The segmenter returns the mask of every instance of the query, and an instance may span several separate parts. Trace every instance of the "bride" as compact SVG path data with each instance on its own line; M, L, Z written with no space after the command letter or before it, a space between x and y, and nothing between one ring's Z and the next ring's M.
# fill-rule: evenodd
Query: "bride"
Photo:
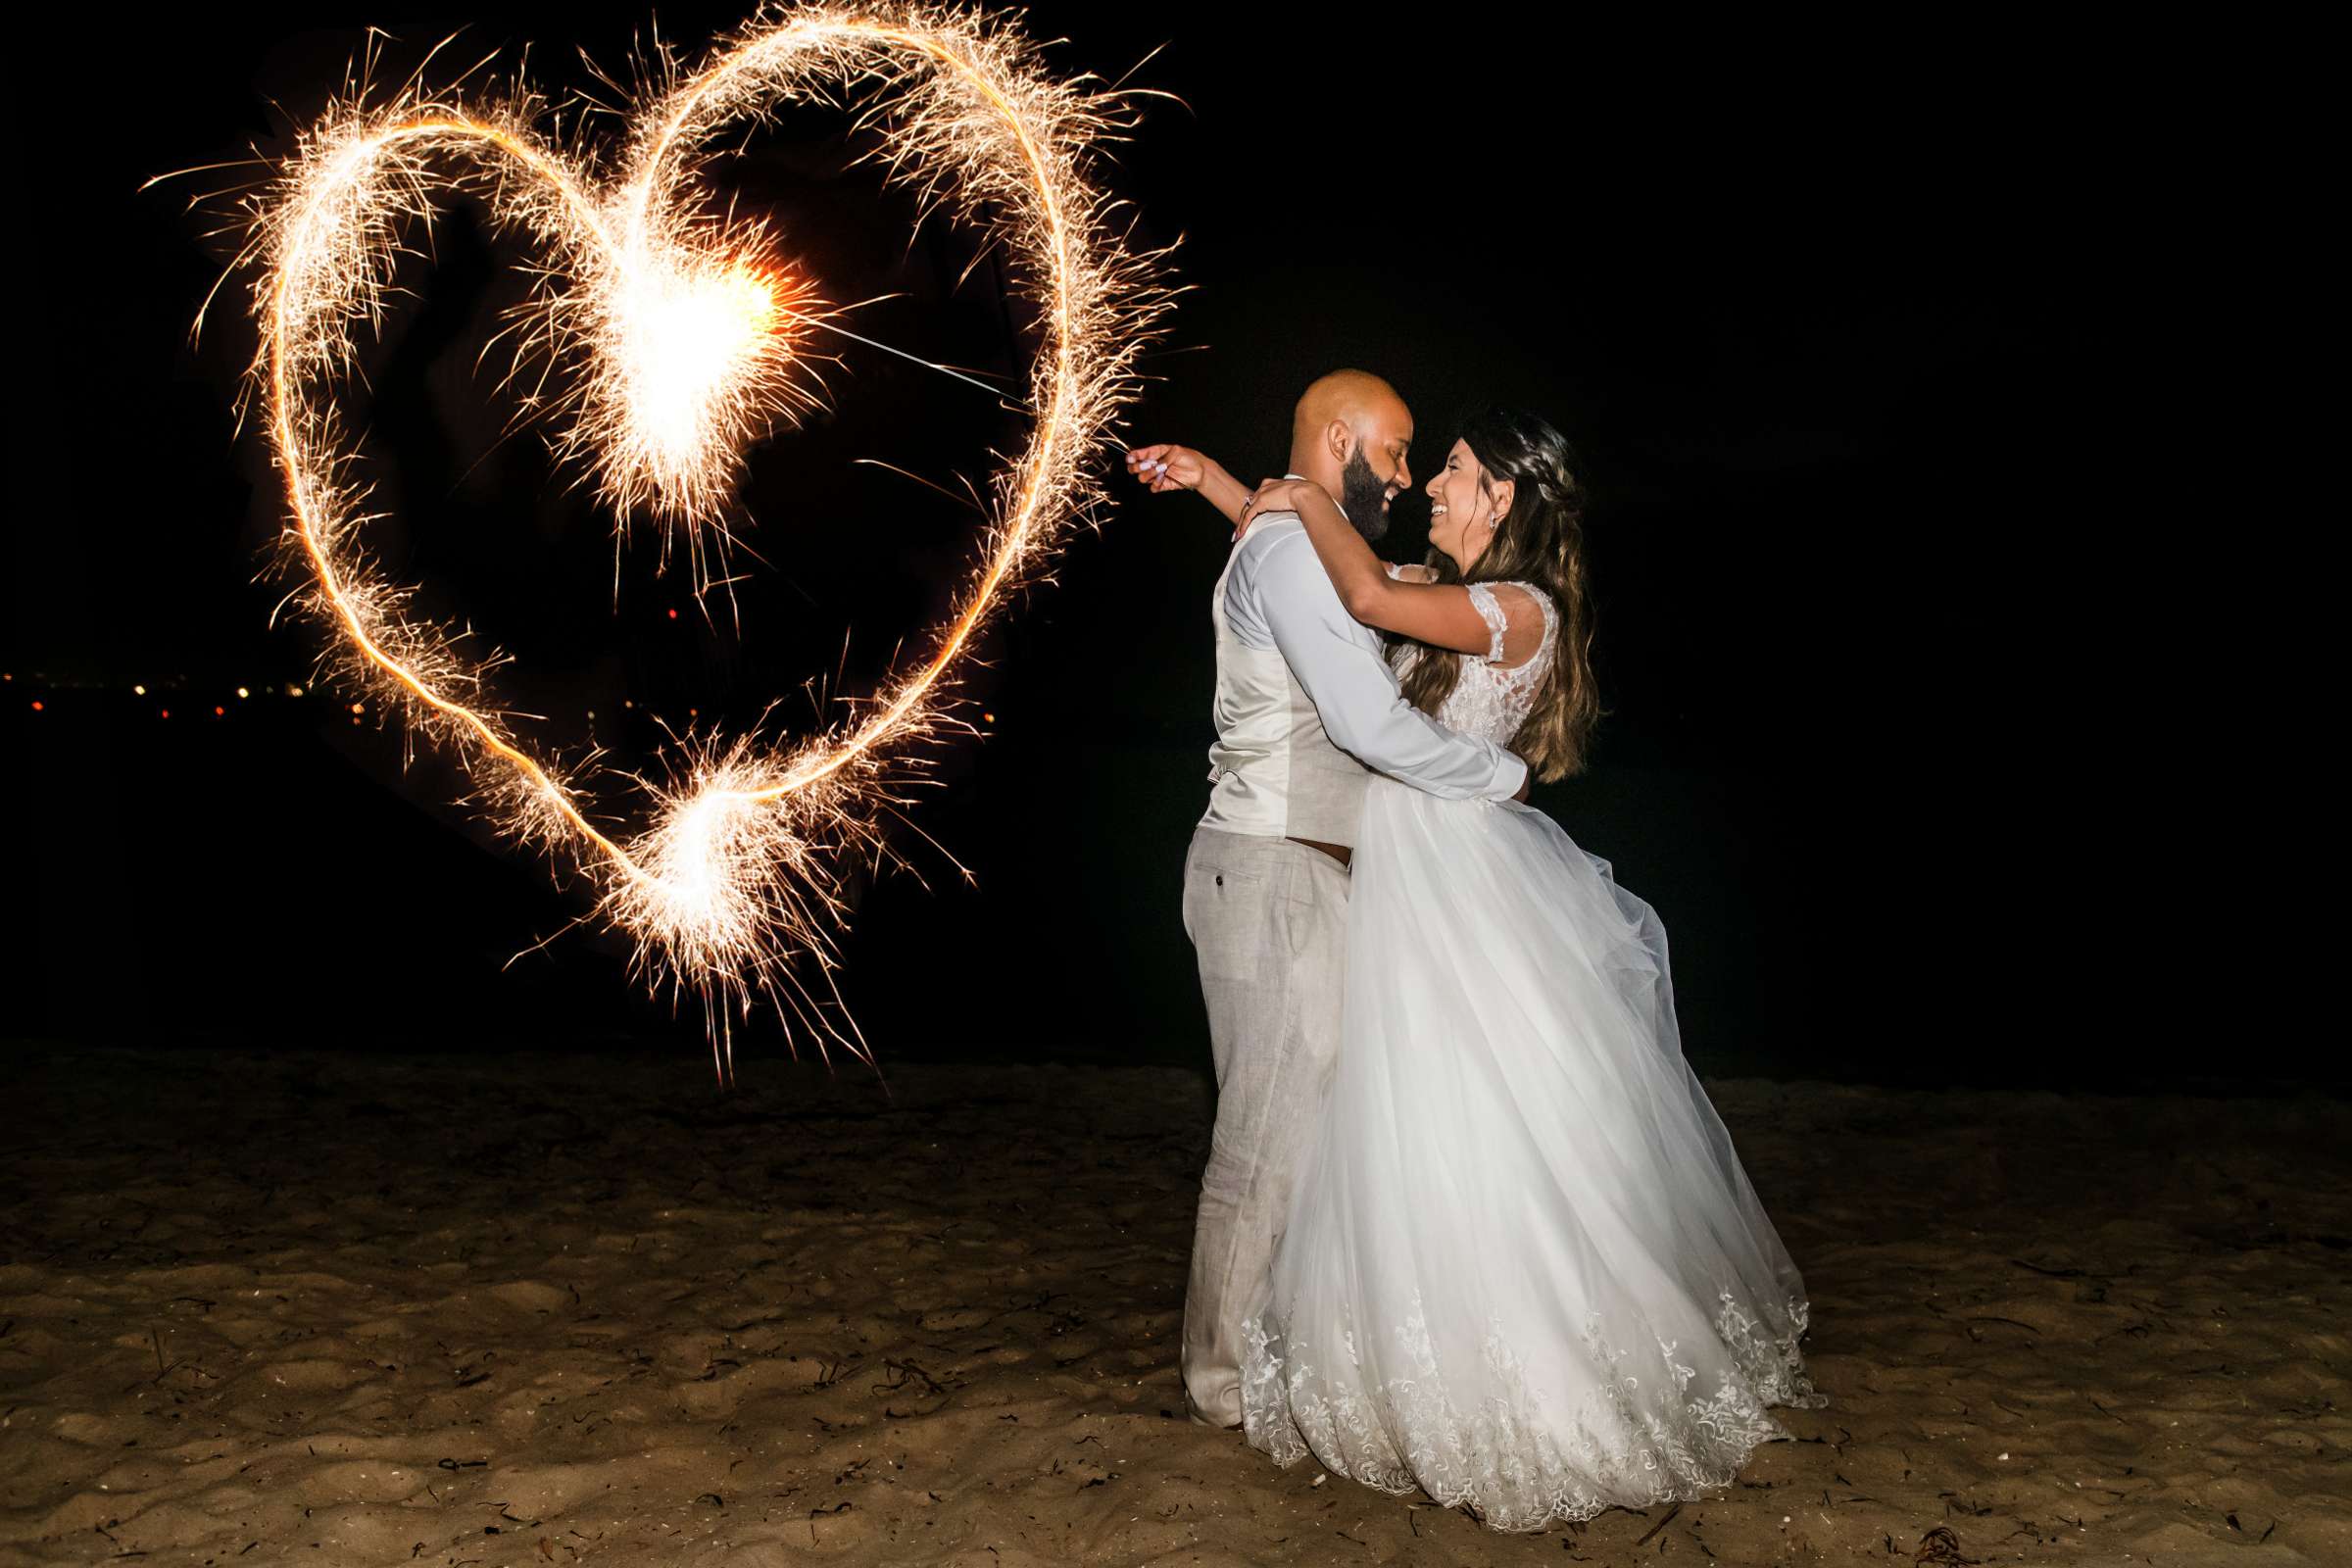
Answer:
M1344 1020L1334 1083L1274 1261L1270 1298L1248 1323L1242 1395L1246 1439L1286 1466L1303 1457L1391 1494L1419 1489L1502 1530L1527 1531L1728 1485L1756 1443L1788 1436L1767 1406L1820 1406L1797 1347L1809 1319L1803 1282L1740 1166L1726 1129L1681 1053L1661 923L1543 812L1509 803L1442 800L1377 776L1368 787L1353 862ZM1273 512L1297 513L1349 613L1401 639L1396 656L1405 696L1448 726L1508 745L1546 782L1580 770L1596 717L1578 486L1565 440L1540 417L1492 408L1469 419L1430 485L1432 553L1426 567L1384 567L1333 499L1311 480L1267 481L1237 511L1241 528ZM1185 449L1160 448L1164 478L1222 498L1245 493L1212 462Z

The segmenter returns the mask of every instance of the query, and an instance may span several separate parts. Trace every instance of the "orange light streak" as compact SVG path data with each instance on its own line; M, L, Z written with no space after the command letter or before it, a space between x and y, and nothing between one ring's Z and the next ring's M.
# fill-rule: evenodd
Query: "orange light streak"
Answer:
M313 611L326 617L358 674L377 680L419 730L449 741L518 839L562 849L600 884L599 914L636 939L641 972L699 992L711 1006L717 1053L724 996L747 1007L755 991L815 1022L818 1000L789 967L801 957L830 969L841 905L831 865L845 854L882 855L881 822L902 805L889 766L916 767L920 745L954 728L956 666L1012 586L1037 577L1065 530L1088 521L1102 492L1088 461L1138 386L1133 365L1170 303L1152 256L1127 250L1089 177L1092 139L1128 122L1116 97L1048 75L1011 28L952 8L796 6L767 9L703 70L662 94L612 185L602 187L531 129L533 99L470 108L405 91L385 109L366 109L363 88L306 135L269 200L249 203L263 342L256 369ZM701 529L715 524L751 441L812 401L795 377L795 326L825 323L805 293L767 262L766 232L697 216L697 162L725 124L761 120L778 101L873 84L858 123L879 128L886 175L988 227L1039 310L1045 349L1032 368L1030 445L1001 480L983 565L917 668L894 680L848 729L787 750L688 736L675 785L637 780L655 800L655 824L623 841L593 823L566 781L481 701L489 668L461 655L456 637L403 613L407 590L382 580L352 541L363 521L332 391L354 364L353 322L378 323L402 226L428 218L440 188L483 188L497 221L527 230L553 251L519 354L544 357L559 393L525 406L553 419L557 453L588 463L621 525L640 508L684 534L702 589ZM826 1020L818 1036L863 1049Z

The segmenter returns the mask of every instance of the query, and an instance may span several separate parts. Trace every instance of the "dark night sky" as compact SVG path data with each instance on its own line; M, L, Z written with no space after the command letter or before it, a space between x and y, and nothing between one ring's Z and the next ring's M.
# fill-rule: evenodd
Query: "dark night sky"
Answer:
M2156 1027L2180 1003L2133 989L2133 872L2112 830L2132 772L2115 746L2144 718L2144 554L2118 541L2179 520L2120 495L2149 386L2118 324L2141 285L2118 265L2146 223L2150 170L2114 136L2094 40L1724 33L1563 13L1532 34L1224 5L1172 9L1048 5L1030 13L1064 66L1133 78L1163 93L1106 176L1189 285L1132 431L1200 445L1249 477L1279 469L1289 403L1313 372L1347 363L1386 373L1417 409L1423 466L1472 398L1522 402L1565 428L1587 461L1607 720L1592 772L1537 800L1660 908L1673 935L1688 1049L1703 1070L2083 1083L2214 1069ZM13 995L29 1031L421 1047L522 1040L696 1047L702 1023L634 996L610 945L579 932L502 971L578 906L447 805L448 772L317 699L235 702L231 688L307 680L315 633L268 621L279 589L254 575L276 520L227 406L250 331L230 303L192 351L184 330L221 260L173 186L137 193L144 175L234 155L313 114L370 22L398 35L395 60L466 22L461 55L530 44L541 86L585 88L576 51L618 65L644 13L555 8L469 16L192 17L125 44L122 126L44 177L92 247L44 255L49 400L26 457L74 464L16 512L7 731L44 929L35 981ZM759 519L741 625L705 623L647 545L630 549L616 605L608 526L527 434L500 443L495 380L471 362L514 283L512 246L455 213L368 373L371 472L400 511L379 548L522 659L512 689L561 739L646 757L658 737L618 706L740 721L836 664L853 692L935 613L969 548L964 518L858 456L954 475L1019 431L970 391L851 347L834 380L834 413L762 448L747 499ZM995 639L977 690L998 721L951 754L917 818L977 879L922 845L864 895L844 987L886 1058L976 1052L1206 1062L1177 902L1183 846L1203 800L1210 654L1204 603L1226 536L1198 502L1126 496ZM903 204L852 171L838 122L798 115L724 172L737 202L770 214L833 298L900 289L865 330L1008 371L1022 345L989 268L951 293L969 236L935 228L909 246ZM664 7L665 35L699 40L740 12ZM1400 502L1392 553L1415 554L1426 509ZM739 1042L749 1060L783 1047L765 1026Z

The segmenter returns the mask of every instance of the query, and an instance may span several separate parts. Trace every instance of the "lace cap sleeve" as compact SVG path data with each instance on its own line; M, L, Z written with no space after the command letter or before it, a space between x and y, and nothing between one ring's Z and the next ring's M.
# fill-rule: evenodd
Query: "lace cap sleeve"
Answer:
M1491 586L1483 582L1465 585L1469 600L1490 631L1492 641L1484 660L1491 663L1502 659L1509 618Z
M1505 673L1542 665L1549 657L1558 628L1557 612L1548 593L1533 583L1514 581L1468 585L1472 601L1494 637L1485 662Z

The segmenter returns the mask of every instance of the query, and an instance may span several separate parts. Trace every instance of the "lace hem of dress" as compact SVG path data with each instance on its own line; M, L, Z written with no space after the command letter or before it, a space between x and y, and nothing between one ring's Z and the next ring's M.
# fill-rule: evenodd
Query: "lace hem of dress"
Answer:
M1537 1532L1555 1522L1583 1522L1612 1507L1642 1508L1664 1500L1689 1500L1731 1482L1758 1443L1791 1438L1765 1406L1817 1408L1829 1402L1806 1378L1797 1345L1809 1323L1809 1302L1793 1298L1786 1304L1785 1330L1776 1332L1747 1315L1728 1290L1721 1293L1714 1331L1737 1367L1710 1395L1688 1396L1696 1370L1676 1360L1673 1342L1657 1341L1676 1387L1666 1398L1639 1398L1637 1378L1617 1375L1624 1352L1603 1339L1597 1314L1589 1318L1583 1336L1588 1351L1606 1373L1567 1419L1536 1408L1521 1360L1492 1324L1481 1350L1490 1393L1478 1409L1464 1413L1443 1390L1419 1302L1396 1334L1419 1374L1367 1389L1358 1377L1325 1377L1316 1371L1326 1348L1292 1341L1271 1310L1246 1322L1242 1390L1246 1438L1286 1467L1311 1454L1332 1471L1395 1495L1421 1490L1442 1506L1467 1506L1485 1525L1505 1532ZM1342 1329L1336 1348L1349 1373L1359 1368L1351 1332Z

